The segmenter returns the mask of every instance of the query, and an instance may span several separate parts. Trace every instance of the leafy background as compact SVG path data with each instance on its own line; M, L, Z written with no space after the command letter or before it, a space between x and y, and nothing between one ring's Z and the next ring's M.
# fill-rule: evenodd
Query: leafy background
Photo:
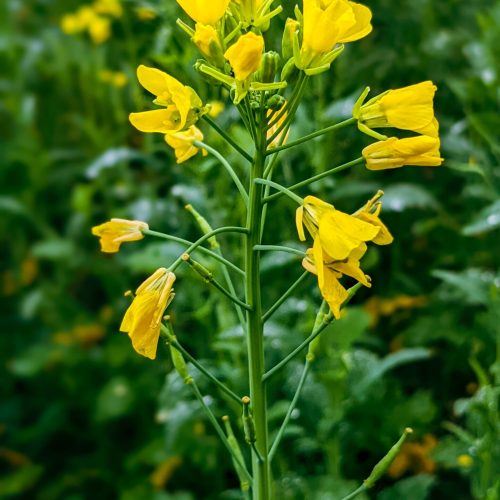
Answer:
M146 220L153 229L193 239L199 232L183 205L190 202L215 225L241 220L242 213L230 184L213 158L197 158L179 167L161 138L139 134L127 123L128 112L144 109L147 99L133 77L138 63L158 66L195 87L205 101L226 98L199 80L192 66L197 54L174 22L180 11L174 1L123 2L124 15L113 21L111 39L97 46L86 35L68 36L59 29L61 17L83 5L77 0L6 0L0 4L0 183L1 271L0 498L145 499L239 498L238 483L225 452L195 401L176 375L163 348L156 363L133 354L126 336L116 333L128 301L122 295L158 266L168 264L183 250L179 245L147 239L110 256L101 254L89 228L114 216ZM320 354L273 467L278 498L336 500L354 489L408 425L416 430L411 441L380 484L364 498L384 500L499 498L499 326L500 143L499 131L500 3L496 0L400 0L367 0L374 13L374 33L349 47L328 73L314 79L292 129L293 138L348 116L353 102L367 84L375 93L428 79L437 83L436 111L441 124L443 167L438 169L409 168L376 173L357 168L311 186L311 193L328 199L345 212L359 206L378 188L384 189L384 218L397 239L393 245L369 251L364 264L375 285L359 294L343 318L324 333ZM177 333L186 347L241 394L246 391L244 345L230 306L183 267L172 312ZM352 130L342 130L284 155L276 177L287 185L358 156L366 140ZM267 363L271 366L298 344L310 328L320 299L312 277L289 299L267 328ZM264 261L265 302L270 305L302 270L294 257L272 254ZM272 428L279 426L300 375L300 358L268 387ZM282 199L273 205L267 228L268 243L295 241L292 204ZM217 415L230 415L239 437L237 410L200 379L202 389ZM244 144L249 142L232 108L227 106L217 120ZM243 176L245 166L211 131L204 130L207 142L219 148ZM129 81L120 87L103 80L103 70L122 71ZM227 255L238 258L239 243L236 238L221 237ZM139 7L148 7L155 15L143 20Z

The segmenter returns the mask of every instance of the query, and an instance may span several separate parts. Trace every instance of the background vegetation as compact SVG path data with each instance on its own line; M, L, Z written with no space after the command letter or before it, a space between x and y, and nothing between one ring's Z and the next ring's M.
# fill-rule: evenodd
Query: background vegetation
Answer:
M110 257L100 253L89 228L114 216L148 221L152 229L196 239L199 230L183 206L190 202L216 226L240 216L230 182L212 158L197 158L179 167L160 136L139 134L128 124L127 113L144 109L143 93L133 76L138 63L154 65L195 86L204 101L224 99L199 81L192 67L196 54L174 22L180 11L173 0L123 3L123 15L111 19L111 37L98 45L86 34L69 36L60 29L61 18L84 4L77 0L7 0L0 3L0 226L1 230L0 319L0 498L160 500L239 498L238 483L225 452L197 404L172 369L165 349L155 363L135 355L125 335L116 333L128 300L122 296L154 269L169 262L183 250L175 244L146 239ZM366 0L374 15L374 34L348 47L329 72L315 78L291 132L294 138L311 131L315 120L326 126L349 115L352 103L367 84L376 92L431 79L439 86L435 108L441 124L444 167L432 169L410 168L372 174L361 167L313 185L312 191L347 212L359 206L378 188L385 190L384 219L397 239L391 247L371 248L365 266L375 286L358 294L345 315L324 334L321 355L301 399L276 460L278 499L336 500L363 479L407 425L415 429L414 437L379 485L368 496L380 500L499 499L500 287L499 256L500 196L499 138L500 4L497 0ZM243 395L244 348L231 306L209 290L186 268L181 268L173 311L176 330L184 345ZM343 130L283 155L278 175L286 185L358 156L365 139L351 130ZM299 343L311 325L320 299L312 277L289 299L267 328L269 367ZM264 299L270 304L302 270L295 256L268 255L263 269L271 286ZM300 358L270 385L271 416L277 428L300 376ZM292 205L283 198L272 206L268 226L269 244L295 240ZM225 108L216 120L244 143L249 142L231 107ZM199 380L216 414L237 417L229 403ZM227 146L205 127L205 137L244 170ZM229 256L239 242L222 236Z

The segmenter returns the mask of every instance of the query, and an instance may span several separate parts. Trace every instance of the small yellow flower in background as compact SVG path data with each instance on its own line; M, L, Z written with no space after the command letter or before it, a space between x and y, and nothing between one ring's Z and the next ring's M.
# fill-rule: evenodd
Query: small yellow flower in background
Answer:
M118 252L122 243L137 241L143 239L145 235L141 232L150 228L146 222L114 218L109 221L98 226L92 227L92 234L100 238L101 251L105 253L114 253Z
M101 44L110 38L111 34L111 21L107 18L99 16L95 16L93 20L89 24L88 28L88 32L92 40L96 44Z
M157 271L143 282L136 291L135 297L126 312L120 327L120 331L127 333L131 339L133 348L140 354L151 359L155 359L160 332L161 322L164 311L172 301L175 295L172 288L176 278L175 274L164 268L159 268Z
M366 162L366 167L371 170L382 170L402 167L407 165L418 166L438 166L442 164L443 160L439 154L440 142L438 138L422 135L410 138L398 139L393 137L386 140L377 142L370 145L363 149L362 154Z
M403 310L408 310L425 306L428 301L427 297L421 295L417 296L399 295L394 297L388 298L373 296L365 303L363 307L369 314L371 318L371 326L374 327L379 321L381 317L391 316L398 311Z
M117 18L121 17L123 13L123 9L120 0L96 0L93 4L93 8L96 13L106 15Z
M136 16L141 20L144 21L149 21L155 19L157 16L157 12L153 9L149 7L141 6L140 6L135 9Z
M197 154L200 149L193 144L194 140L202 141L204 137L201 131L195 126L191 126L190 128L184 131L166 135L165 140L169 146L171 146L174 150L178 164L182 163L186 161ZM208 154L206 150L202 150L203 156Z
M120 88L124 87L128 83L128 78L126 74L122 72L115 72L108 70L101 70L98 75L100 80L111 85L115 87Z
M434 114L433 101L437 88L430 80L395 90L390 90L374 98L363 104L362 102L369 89L365 90L353 109L353 117L357 119L361 130L366 131L363 126L369 129L385 127L393 127L405 130L410 130L425 135L437 138L439 126Z
M157 69L140 65L137 70L137 76L140 83L144 88L156 96L154 103L164 107L164 109L129 114L129 119L133 126L142 132L154 132L166 134L178 132L194 124L203 113L201 100L193 89L182 84L176 79L164 72Z
M182 465L183 461L180 456L171 456L157 465L157 466L153 472L150 476L150 481L154 488L159 491L164 490L170 480L173 476L176 470Z
M230 0L177 0L177 2L186 13L192 19L196 22L205 25L214 25L224 16Z
M240 36L236 43L231 46L225 53L224 56L229 62L234 72L235 79L241 81L245 80L259 69L261 63L262 55L264 48L264 40L262 36L257 35L252 32L247 33L247 34Z
M418 474L424 473L431 474L436 470L437 466L436 462L429 457L430 452L435 448L438 442L435 436L428 434L423 437L422 443L412 442L408 442L404 443L399 454L398 454L386 473L391 477L395 479L400 477L408 471Z
M337 45L358 40L368 35L372 30L371 19L372 15L370 9L363 5L345 0L303 0L303 38L298 65L300 70L331 63L333 60L322 60L322 57L326 56L334 50Z
M282 113L283 106L286 106L286 100L282 107L278 110L274 111L270 109L268 110L267 115L268 122L270 123L279 116L281 117L267 130L267 139L269 140L280 128L284 123L287 118L288 114L286 111ZM287 142L290 130L283 129L273 140L267 147L276 147Z
M70 35L75 35L85 30L87 26L82 26L82 22L80 17L76 14L65 14L61 19L61 24L60 22L61 29L65 34Z
M466 454L462 454L457 457L457 464L461 467L465 468L469 468L473 466L474 461L472 457L470 455Z
M220 101L211 101L207 104L208 110L209 108L208 115L213 118L217 118L224 110L225 106L224 102Z

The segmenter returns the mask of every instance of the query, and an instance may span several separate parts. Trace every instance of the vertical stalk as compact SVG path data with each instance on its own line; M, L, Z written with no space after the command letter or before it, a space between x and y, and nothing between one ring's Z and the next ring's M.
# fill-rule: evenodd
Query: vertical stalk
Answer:
M253 246L260 244L261 236L263 185L254 183L254 179L261 177L263 173L265 160L266 140L262 128L258 127L256 139L256 151L253 162L250 179L248 212L247 217L246 259L245 263L246 273L246 300L251 309L247 313L247 339L251 406L255 425L255 449L252 449L253 500L270 500L270 472L268 458L267 404L265 386L262 381L264 370L264 346L261 295L260 268L260 252L254 251Z

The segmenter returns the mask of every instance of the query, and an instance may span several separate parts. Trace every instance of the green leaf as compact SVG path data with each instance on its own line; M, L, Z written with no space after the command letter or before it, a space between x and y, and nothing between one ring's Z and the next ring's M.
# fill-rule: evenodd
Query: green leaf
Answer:
M385 189L385 194L383 198L384 211L388 211L400 212L412 208L437 210L441 207L436 199L428 190L421 186L412 184L399 183L401 184L394 184Z
M462 230L462 234L469 236L473 236L492 231L500 227L500 200L497 201L481 210L473 220L472 222L465 226Z
M434 476L425 474L421 474L416 476L401 480L393 486L385 489L377 496L377 500L424 500L431 497L428 496L436 480Z

